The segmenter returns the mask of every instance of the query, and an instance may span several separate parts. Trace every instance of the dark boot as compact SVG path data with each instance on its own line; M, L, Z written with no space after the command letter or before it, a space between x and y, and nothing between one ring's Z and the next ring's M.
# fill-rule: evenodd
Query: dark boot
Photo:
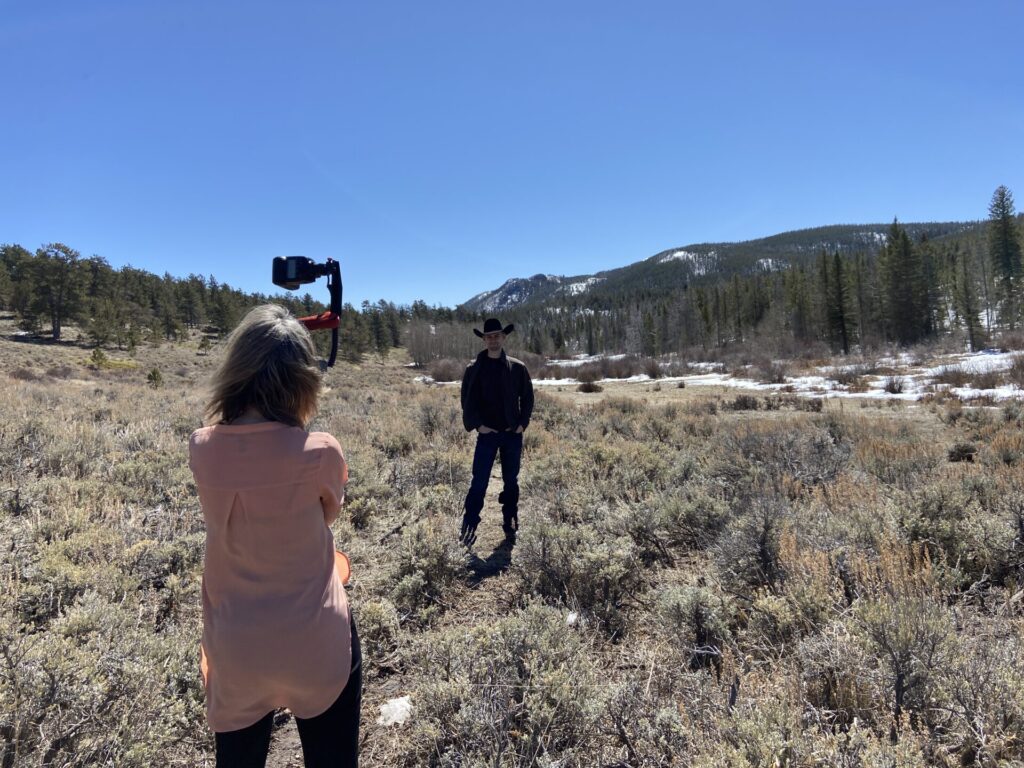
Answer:
M507 535L512 536L518 531L518 513L517 506L509 497L508 492L502 491L497 498L502 507L503 521L502 529Z
M518 530L518 516L517 511L509 511L503 510L503 521L502 530L509 536L514 536Z

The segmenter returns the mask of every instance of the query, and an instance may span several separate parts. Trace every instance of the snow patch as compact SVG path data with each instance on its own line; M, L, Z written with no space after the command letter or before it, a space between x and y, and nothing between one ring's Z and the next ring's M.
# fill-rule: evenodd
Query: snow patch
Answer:
M407 695L400 697L388 700L380 706L380 715L377 720L377 724L385 726L396 725L402 725L408 721L412 714L411 696Z
M984 390L971 387L948 388L935 384L934 378L944 369L957 365L971 374L1008 370L1023 353L988 350L981 352L939 356L930 360L926 368L913 354L901 353L898 357L877 361L883 366L897 370L896 374L865 374L862 378L864 391L850 391L834 379L842 371L857 370L858 364L819 367L820 375L787 377L784 383L766 383L724 372L722 364L714 362L692 362L687 365L698 373L657 379L664 384L683 382L687 386L716 386L765 392L775 392L808 397L837 397L916 401L926 394L944 389L964 400L985 397L998 401L1024 398L1024 391L1011 383ZM547 364L565 369L566 373L585 364L599 361L603 356L578 355L570 359L552 360ZM578 379L568 377L555 379L533 379L534 386L574 387L580 383ZM652 382L645 373L626 378L607 378L599 380L600 384ZM889 378L899 378L902 382L902 392L896 393L885 391ZM435 382L430 376L417 376L414 381L430 384ZM621 358L626 355L614 355L607 359Z
M706 275L716 256L716 252L712 251L704 254L688 251L684 249L679 249L665 254L658 259L658 263L666 263L672 261L679 261L689 265L694 276L701 276Z
M675 260L682 261L688 261L693 262L698 258L698 254L681 249L664 255L658 262L662 263Z
M865 231L856 233L856 236L862 241L866 243L876 245L883 248L887 242L887 237L886 233Z
M598 362L605 359L610 360L616 360L625 358L626 354L606 355L593 355L579 354L570 359L553 359L548 361L548 366L569 367L576 367L593 362Z
M587 291L595 284L605 279L601 277L590 277L583 281L572 283L565 286L570 296L574 296Z

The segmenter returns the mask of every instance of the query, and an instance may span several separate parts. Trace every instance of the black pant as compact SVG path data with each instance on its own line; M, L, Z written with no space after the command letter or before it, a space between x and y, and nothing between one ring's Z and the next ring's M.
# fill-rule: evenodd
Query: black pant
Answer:
M348 682L336 701L322 714L309 719L295 718L302 746L305 768L356 768L358 764L358 744L362 682L361 649L354 621L352 625L352 668ZM264 768L268 754L274 713L270 712L254 724L244 729L215 733L217 768Z
M466 512L478 516L483 506L491 472L496 455L500 453L503 484L503 490L499 498L506 515L517 513L519 497L518 475L520 468L523 440L523 434L509 431L478 434L472 468L472 481L464 505Z

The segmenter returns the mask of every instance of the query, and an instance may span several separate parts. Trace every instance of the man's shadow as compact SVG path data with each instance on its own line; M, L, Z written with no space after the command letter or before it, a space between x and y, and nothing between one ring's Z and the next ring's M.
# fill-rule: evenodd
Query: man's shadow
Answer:
M486 579L506 572L511 567L512 554L516 541L516 533L505 533L505 539L484 559L480 558L475 552L469 551L468 556L467 568L470 574L469 585L476 586Z

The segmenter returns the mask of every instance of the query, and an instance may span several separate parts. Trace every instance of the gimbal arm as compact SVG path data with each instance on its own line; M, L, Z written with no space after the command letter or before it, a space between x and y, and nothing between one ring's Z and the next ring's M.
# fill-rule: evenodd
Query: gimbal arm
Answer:
M324 266L328 279L328 287L331 298L329 311L320 314L297 319L309 330L332 329L332 342L330 355L326 365L331 368L336 361L339 338L339 329L342 306L342 283L340 271L340 264L336 260L328 258Z

